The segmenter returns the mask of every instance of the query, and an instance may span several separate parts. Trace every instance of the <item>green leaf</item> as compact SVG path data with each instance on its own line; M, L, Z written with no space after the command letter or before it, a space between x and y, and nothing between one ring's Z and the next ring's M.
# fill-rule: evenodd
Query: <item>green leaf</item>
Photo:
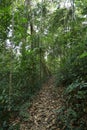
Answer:
M83 58L87 56L87 52L85 52L81 54L80 57L81 58Z

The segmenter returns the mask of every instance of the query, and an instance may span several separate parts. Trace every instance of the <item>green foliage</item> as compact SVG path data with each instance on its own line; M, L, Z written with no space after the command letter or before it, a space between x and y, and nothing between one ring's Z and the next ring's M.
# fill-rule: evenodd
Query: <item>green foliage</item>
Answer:
M71 130L69 129L79 130L85 129L87 125L84 120L87 113L87 102L86 104L87 96L87 37L87 32L86 17L87 4L86 0L82 1L81 0L71 4L72 7L68 8L64 7L62 8L59 6L58 9L56 5L60 5L62 3L56 0L51 3L47 1L41 2L37 2L31 5L27 0L21 2L19 1L5 0L1 0L0 3L0 117L0 129L8 128L9 120L13 115L19 111L20 118L25 119L23 120L28 120L29 116L27 112L26 112L30 104L26 104L25 101L29 100L30 101L34 94L39 91L42 83L50 74L50 69L54 73L56 73L56 86L64 86L65 88L64 99L65 97L63 108L59 111L60 115L59 117L61 121L65 126L65 130ZM9 129L19 129L19 123L17 126L13 125ZM60 124L61 129L63 124ZM52 13L51 9L54 9Z
M79 58L83 58L87 56L87 52L85 52L79 56L81 57Z
M65 130L67 129L71 130L71 129L75 130L73 129L79 130L77 129L82 129L86 130L87 126L86 120L85 120L87 113L86 109L87 107L87 102L86 104L87 96L87 78L86 73L87 75L87 68L86 70L87 64L87 60L86 53L82 53L86 50L86 46L82 45L83 44L79 41L80 42L76 45L75 46L73 45L68 49L67 50L66 55L61 58L60 66L59 67L56 76L56 85L59 86L63 86L65 87L64 98L64 104L65 108L60 113L59 119L57 119L61 121L61 123L60 127L64 128L63 127L63 125L65 126Z
M20 124L18 122L17 124L13 124L7 129L10 130L19 130L20 128Z
M10 11L11 5L11 1L10 0L6 1L8 0L4 1L1 1L0 6L0 41L3 41L7 39L8 35L7 35L9 31L9 28L8 28L11 23L11 14L10 13L11 9Z
M28 121L30 117L28 110L31 105L31 104L28 103L30 102L27 102L24 104L23 105L20 109L19 115L21 120Z
M77 81L68 86L65 90L64 99L64 106L65 106L64 108L60 108L60 112L59 110L58 113L60 116L59 115L58 120L62 121L61 122L62 128L64 124L65 127L66 125L65 129L67 129L68 127L69 130L74 129L72 130L77 129L75 130L79 129L83 129L86 130L87 124L85 120L85 118L84 118L87 113L87 102L86 104L87 96L87 83L86 83L82 81L78 81L77 79Z
M86 33L86 25L83 25L85 18L82 12L86 13L85 12L84 10L85 4L78 2L80 1L76 2L77 9L75 10L74 14L76 18L75 20L72 20L72 13L68 20L68 24L65 23L65 29L60 32L59 31L60 26L59 28L58 26L59 37L57 36L55 43L58 43L60 46L61 51L60 59L58 65L58 67L56 73L56 86L61 86L65 87L65 90L63 96L64 101L63 108L60 109L60 111L58 111L58 123L60 120L60 126L59 126L61 129L64 128L64 130L86 130L87 128L87 124L86 120L87 114L87 102L86 104L87 96L87 61L87 51L86 38L87 40ZM63 34L63 35L60 34L64 33ZM71 21L70 19L71 17ZM68 31L67 29L68 27ZM84 8L81 8L82 7ZM60 43L62 44L59 44Z

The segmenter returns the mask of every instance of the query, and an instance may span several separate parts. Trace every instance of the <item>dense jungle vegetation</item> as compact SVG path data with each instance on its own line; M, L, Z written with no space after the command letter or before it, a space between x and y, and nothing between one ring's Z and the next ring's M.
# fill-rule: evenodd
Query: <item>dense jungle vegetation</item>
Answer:
M85 0L0 0L0 130L19 130L19 125L10 125L11 121L15 119L18 115L27 118L28 114L25 113L25 109L31 104L32 100L38 93L41 89L43 83L48 81L49 78L53 76L55 80L55 88L62 87L64 90L62 97L63 99L63 103L61 107L57 112L58 115L57 120L58 127L61 130L87 130L87 1Z

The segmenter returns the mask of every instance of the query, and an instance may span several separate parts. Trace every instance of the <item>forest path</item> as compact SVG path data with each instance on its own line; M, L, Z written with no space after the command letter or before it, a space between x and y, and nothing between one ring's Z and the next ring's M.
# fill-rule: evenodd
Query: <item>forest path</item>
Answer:
M47 82L49 83L44 84L42 88L37 96L38 97L34 97L36 98L34 99L32 104L28 111L29 111L30 117L28 122L27 123L25 122L22 123L21 126L20 130L59 130L61 129L57 128L56 123L56 110L58 110L61 106L61 97L62 89L60 87L56 90L55 86L54 85L54 79L52 78Z

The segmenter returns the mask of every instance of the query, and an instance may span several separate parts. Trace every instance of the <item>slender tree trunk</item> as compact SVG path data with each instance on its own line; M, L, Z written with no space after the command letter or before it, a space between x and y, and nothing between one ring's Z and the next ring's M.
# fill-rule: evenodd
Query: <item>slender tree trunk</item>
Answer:
M14 33L14 10L12 13L12 34L11 41L10 45L11 43L10 50L10 68L9 81L9 110L11 109L12 101L11 103L13 91L12 82L12 78L13 64L13 47L14 39L13 41Z
M34 36L33 38L34 34L34 30L33 23L33 15L32 11L31 7L32 9L31 0L25 0L25 9L27 13L27 17L26 15L27 21L29 18L30 22L30 27L31 41L31 50L35 49L34 48L34 44L33 40ZM28 23L26 23L26 31L28 28ZM29 15L29 13L30 13L30 14Z
M12 85L12 68L10 68L9 81L9 111L11 108L12 103L11 105L11 103L13 90ZM10 67L12 67L12 63L11 62Z
M74 22L75 18L75 0L73 0L71 1L72 9L72 19Z
M22 16L26 19L26 23L22 23L24 24L22 25L24 29L22 41L22 47L21 51L22 55L22 62L21 60L22 64L23 64L26 58L26 44L27 40L26 42L27 35L28 25L29 27L28 23L29 25L28 19L29 21L29 0L25 0L24 3L24 16Z
M34 27L33 26L32 20L30 21L30 32L31 32L31 50L33 50L34 49L34 40L33 39L34 39ZM31 18L32 19L32 18Z
M41 47L40 49L40 86L42 83L42 69L41 58L42 58L41 53Z

